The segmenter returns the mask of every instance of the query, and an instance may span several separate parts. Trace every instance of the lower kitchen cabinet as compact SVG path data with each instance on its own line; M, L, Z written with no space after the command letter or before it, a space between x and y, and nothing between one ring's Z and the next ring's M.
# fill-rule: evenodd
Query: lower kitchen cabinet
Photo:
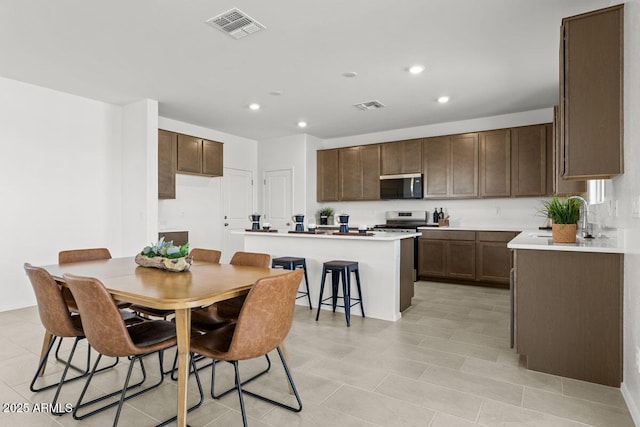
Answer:
M509 287L509 277L511 265L511 253L506 244L516 236L517 232L493 231L433 230L424 230L418 242L418 275L425 279L467 284L481 284L485 283L505 287Z
M516 249L515 254L515 307L516 323L515 330L517 352L526 357L528 369L616 387L620 386L622 378L622 325L623 255L615 253L599 253Z
M452 279L475 280L475 231L423 231L418 243L419 258L418 275L422 277Z

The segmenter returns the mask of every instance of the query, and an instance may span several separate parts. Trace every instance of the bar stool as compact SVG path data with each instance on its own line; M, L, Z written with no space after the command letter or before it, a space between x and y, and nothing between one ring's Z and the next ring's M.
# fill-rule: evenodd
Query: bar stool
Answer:
M359 273L358 262L350 261L333 260L333 261L324 262L320 290L320 295L316 319L318 322L321 305L331 305L334 313L337 307L343 307L345 311L346 322L348 327L350 326L350 319L351 307L360 303L362 317L365 317L363 305ZM326 276L330 271L332 275L332 296L323 299L323 294ZM351 273L355 273L356 282L358 294L358 298L351 298ZM342 276L343 300L344 305L337 305L339 281ZM331 303L324 302L331 299Z
M298 268L302 268L304 273L304 277L306 286L306 292L302 291L298 291L298 295L296 299L302 298L307 295L310 310L312 310L312 305L309 290L309 284L307 275L306 260L305 258L297 257L280 257L272 259L272 268L282 268L288 270L294 270Z

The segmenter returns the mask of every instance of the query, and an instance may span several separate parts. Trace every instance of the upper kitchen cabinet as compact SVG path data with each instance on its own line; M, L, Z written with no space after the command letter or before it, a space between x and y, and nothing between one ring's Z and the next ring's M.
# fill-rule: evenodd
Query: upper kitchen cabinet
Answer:
M568 180L563 178L560 173L561 156L561 152L558 121L558 106L554 106L554 122L545 126L547 138L547 195L557 194L558 195L568 195L584 193L587 191L587 184L585 180Z
M561 30L560 69L560 132L564 158L561 164L561 173L564 178L575 179L597 179L610 178L623 172L623 4L563 19Z
M328 150L317 150L317 202L334 201L339 201L339 149L330 149Z
M176 199L176 182L175 178L177 155L177 139L178 135L176 133L159 129L158 132L158 199Z
M519 127L511 129L511 193L512 197L528 197L543 196L547 194L546 181L547 172L546 167L546 129L544 124L538 125Z
M468 134L454 135L441 137L425 138L423 144L423 162L425 187L424 198L476 198L478 194L478 169L479 165L478 142L478 133L469 133Z
M223 176L223 156L222 143L217 142L186 135L178 134L177 143L177 173L183 173L210 176Z
M398 141L385 143L381 144L381 175L391 175L415 173L422 173L422 139L412 139L414 140Z
M479 191L480 197L509 197L511 193L510 183L511 179L511 141L509 129L503 129L494 131L482 132L479 133L479 154L480 158L479 175Z
M378 200L380 196L380 146L376 144L343 148L339 149L339 192L340 200Z

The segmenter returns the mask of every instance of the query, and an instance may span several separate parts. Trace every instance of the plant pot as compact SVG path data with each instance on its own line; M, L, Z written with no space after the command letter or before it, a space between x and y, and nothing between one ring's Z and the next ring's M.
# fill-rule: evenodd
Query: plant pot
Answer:
M555 224L555 222L552 226L552 239L554 243L576 243L577 225L575 224Z
M168 258L158 256L154 257L148 257L138 253L135 258L135 262L139 265L143 267L157 268L174 272L181 272L189 270L192 262L191 256L170 259Z
M320 217L320 225L328 225L328 216L322 215Z

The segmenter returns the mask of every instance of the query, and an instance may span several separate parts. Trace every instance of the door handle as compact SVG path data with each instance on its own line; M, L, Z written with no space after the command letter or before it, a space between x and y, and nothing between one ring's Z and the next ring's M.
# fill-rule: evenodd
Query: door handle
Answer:
M229 226L229 223L224 223L224 225L225 227Z

